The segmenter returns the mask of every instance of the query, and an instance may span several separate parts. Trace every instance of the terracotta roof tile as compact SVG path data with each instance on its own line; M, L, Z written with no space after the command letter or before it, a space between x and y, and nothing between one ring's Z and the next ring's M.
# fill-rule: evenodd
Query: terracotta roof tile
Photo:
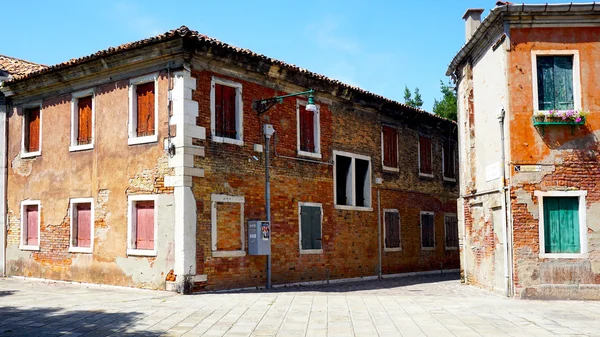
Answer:
M26 75L32 72L44 69L47 66L23 60L3 55L0 55L0 70L4 71L13 76L18 77Z

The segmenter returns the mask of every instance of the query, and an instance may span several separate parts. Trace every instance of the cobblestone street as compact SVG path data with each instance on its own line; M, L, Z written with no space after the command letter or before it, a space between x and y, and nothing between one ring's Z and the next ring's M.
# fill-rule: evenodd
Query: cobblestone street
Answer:
M0 279L0 336L247 336L509 336L600 336L600 303L575 301L541 301L508 299L473 287L461 285L455 273L448 275L412 277L322 286L279 288L272 291L248 291L202 294L185 296L167 292L14 279Z

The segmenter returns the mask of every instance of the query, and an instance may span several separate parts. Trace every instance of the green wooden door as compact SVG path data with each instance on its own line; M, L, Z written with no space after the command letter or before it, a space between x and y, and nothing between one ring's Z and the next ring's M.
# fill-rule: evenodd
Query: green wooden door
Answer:
M579 215L579 199L576 197L544 197L544 227L545 253L580 253Z

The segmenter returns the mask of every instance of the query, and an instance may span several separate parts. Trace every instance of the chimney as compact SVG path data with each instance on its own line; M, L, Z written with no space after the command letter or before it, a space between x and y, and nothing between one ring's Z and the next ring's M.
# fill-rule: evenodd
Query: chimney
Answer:
M463 16L463 20L465 20L465 24L466 42L468 42L477 28L478 28L481 23L481 15L484 11L484 9L478 8L467 9L467 10Z

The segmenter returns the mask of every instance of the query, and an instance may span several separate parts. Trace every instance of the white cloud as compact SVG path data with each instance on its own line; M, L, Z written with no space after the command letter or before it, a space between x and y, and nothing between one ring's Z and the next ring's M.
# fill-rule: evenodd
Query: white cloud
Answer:
M164 33L167 29L162 28L158 19L144 12L137 6L133 4L124 2L120 2L114 5L115 20L116 19L127 28L144 37L148 37Z
M340 36L338 32L339 23L334 18L324 18L318 22L309 23L306 28L307 33L310 34L316 44L321 47L327 49L335 50L347 53L356 54L361 52L359 44L352 38Z

